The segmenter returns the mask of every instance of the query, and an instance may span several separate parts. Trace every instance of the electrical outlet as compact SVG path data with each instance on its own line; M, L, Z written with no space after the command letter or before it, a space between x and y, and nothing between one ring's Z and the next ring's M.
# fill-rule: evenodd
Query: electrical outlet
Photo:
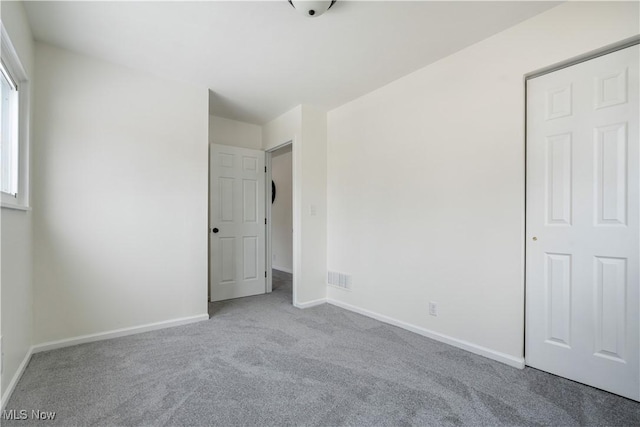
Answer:
M430 301L429 304L429 315L433 316L437 316L437 303L435 302Z

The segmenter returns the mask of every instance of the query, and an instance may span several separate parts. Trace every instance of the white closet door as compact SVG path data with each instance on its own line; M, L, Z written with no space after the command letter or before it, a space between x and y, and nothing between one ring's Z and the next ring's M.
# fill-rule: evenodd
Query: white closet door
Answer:
M639 46L634 46L527 81L527 187L526 364L536 368L640 401L639 318L639 180Z

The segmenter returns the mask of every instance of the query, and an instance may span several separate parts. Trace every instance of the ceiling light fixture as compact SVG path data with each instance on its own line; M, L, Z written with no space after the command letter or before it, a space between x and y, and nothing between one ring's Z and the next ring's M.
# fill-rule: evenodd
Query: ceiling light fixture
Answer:
M333 4L338 0L288 0L291 5L297 10L304 15L308 17L316 17L321 15L333 6Z

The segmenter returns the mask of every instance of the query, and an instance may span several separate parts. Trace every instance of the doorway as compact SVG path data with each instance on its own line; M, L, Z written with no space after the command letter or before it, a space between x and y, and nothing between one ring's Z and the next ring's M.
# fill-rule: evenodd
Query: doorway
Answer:
M635 45L534 78L527 81L526 273L526 330L525 351L526 365L640 401L640 294L639 290L640 238L640 211L639 86L639 46Z
M296 308L296 292L301 250L300 233L300 175L297 145L295 136L289 141L265 151L229 145L210 144L209 178L210 182L209 211L209 281L208 301L211 303L248 296L271 293L273 289L271 226L272 205L271 164L273 153L288 155L291 169L291 211L292 225L291 264L275 263L279 272L284 271L285 279L291 282L288 286L291 295L288 299ZM279 190L276 185L276 196L281 201L288 190L286 185ZM276 254L276 259L284 261L283 257ZM286 271L289 264L292 272Z
M293 301L294 250L293 245L294 210L293 195L293 144L289 142L266 152L267 174L267 204L266 208L267 216L267 292L274 292L280 294L289 301Z

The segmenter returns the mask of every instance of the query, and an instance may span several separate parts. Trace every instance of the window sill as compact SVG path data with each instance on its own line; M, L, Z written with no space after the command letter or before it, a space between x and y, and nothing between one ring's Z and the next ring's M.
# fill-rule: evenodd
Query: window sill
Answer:
M23 211L30 211L33 209L32 208L28 206L24 206L17 204L10 203L4 202L0 202L0 207L3 209L7 209Z

